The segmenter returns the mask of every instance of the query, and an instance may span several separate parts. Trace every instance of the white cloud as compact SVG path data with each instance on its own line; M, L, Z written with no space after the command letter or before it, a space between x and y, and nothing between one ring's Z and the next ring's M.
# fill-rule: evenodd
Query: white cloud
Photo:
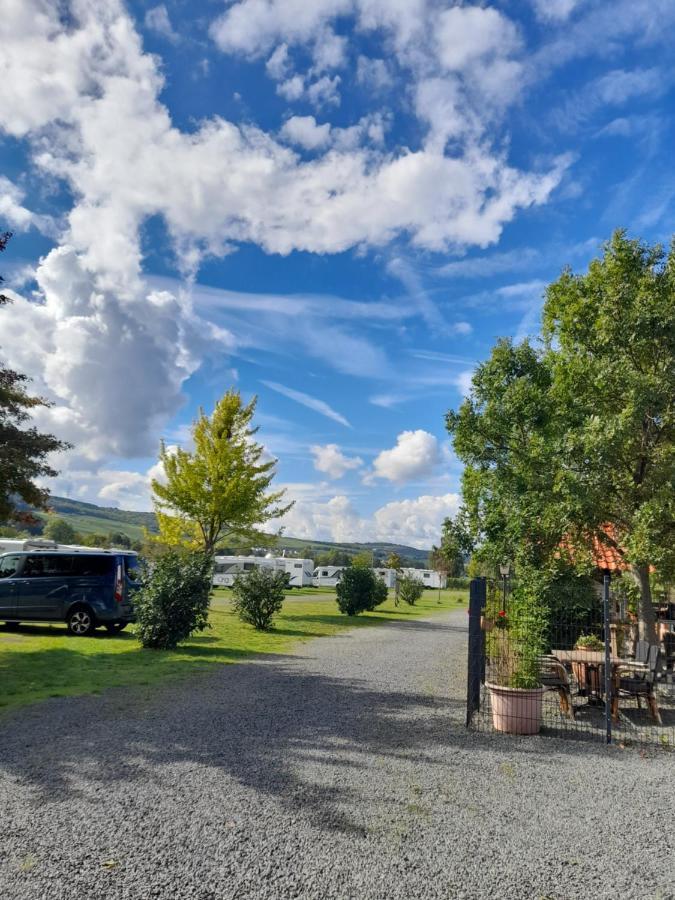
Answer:
M346 418L336 411L325 402L308 394L302 392L272 381L262 380L263 384L270 389L334 421L348 428L352 427Z
M449 71L462 71L470 64L491 56L505 56L519 49L519 40L516 28L503 14L493 8L455 6L440 13L435 31L439 58L444 68Z
M325 146L331 141L331 123L318 124L313 116L293 116L285 122L281 130L281 137L308 150L315 150Z
M338 541L383 542L395 542L428 550L433 543L438 543L443 520L448 516L456 514L460 504L460 496L455 493L447 493L439 496L423 495L416 498L390 502L378 508L369 516L360 515L347 495L325 496L325 486L298 486L288 485L289 498L296 500L296 504L282 522L288 535L306 539L320 539Z
M577 7L584 3L584 0L532 0L537 17L545 22L565 21Z
M339 479L350 470L357 469L363 465L363 460L359 457L349 457L344 455L337 444L328 444L324 445L312 445L310 448L311 452L314 457L314 468L318 471L325 473L333 480Z
M12 229L23 231L27 230L32 226L45 233L51 235L55 230L55 224L51 217L34 213L23 205L25 192L4 176L0 175L0 220L4 227L8 226Z
M80 459L99 460L113 454L128 458L156 452L157 433L182 404L181 385L196 369L209 347L232 348L231 337L199 320L178 296L158 291L121 295L100 289L93 274L72 248L63 247L51 251L38 267L35 276L43 303L34 303L14 294L15 302L3 310L3 334L22 334L22 341L3 341L2 352L9 365L33 377L36 389L54 402L53 408L36 410L36 420L76 446L69 457L75 467Z
M173 43L179 42L179 36L173 27L165 4L160 4L146 11L144 22L147 28L152 31Z
M405 431L398 435L395 447L380 452L373 462L373 469L367 478L368 483L377 478L385 479L398 484L402 484L408 481L430 475L440 460L437 437L423 430L415 431Z
M474 374L474 370L464 370L456 377L456 385L463 397L467 397L470 395L472 386L472 379Z

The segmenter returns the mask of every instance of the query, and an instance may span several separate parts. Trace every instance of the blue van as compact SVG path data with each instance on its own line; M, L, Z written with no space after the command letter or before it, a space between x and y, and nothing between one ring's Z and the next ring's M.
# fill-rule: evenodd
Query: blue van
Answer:
M131 595L138 585L132 575L138 561L135 553L112 550L72 551L62 550L37 550L0 554L0 620L15 626L24 621L65 622L71 634L79 636L90 635L99 624L112 633L122 630L134 617Z

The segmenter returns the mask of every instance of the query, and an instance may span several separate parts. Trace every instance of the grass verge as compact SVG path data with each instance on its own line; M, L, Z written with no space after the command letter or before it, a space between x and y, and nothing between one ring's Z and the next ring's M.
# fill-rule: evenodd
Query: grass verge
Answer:
M131 629L112 636L101 630L89 638L71 637L62 625L25 624L15 631L0 627L0 711L53 697L98 693L110 687L146 685L207 670L215 664L233 663L260 653L289 654L297 644L315 637L332 635L351 628L369 627L386 621L405 620L466 605L469 596L462 591L427 591L415 607L395 606L392 596L374 612L355 617L342 616L337 610L334 593L307 589L290 592L272 631L258 632L238 619L232 610L228 590L214 590L210 615L210 629L192 638L174 651L142 650Z

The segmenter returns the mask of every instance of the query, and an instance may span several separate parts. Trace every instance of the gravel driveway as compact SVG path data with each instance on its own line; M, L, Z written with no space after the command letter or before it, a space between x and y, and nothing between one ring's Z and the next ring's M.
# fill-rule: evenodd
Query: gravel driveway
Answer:
M1 900L128 898L291 898L532 898L536 900L579 898L675 898L675 754L640 755L636 752L547 738L520 739L467 733L462 726L467 612L463 610L434 618L359 630L303 645L297 657L268 657L146 693L113 690L103 697L53 700L0 719L0 896Z

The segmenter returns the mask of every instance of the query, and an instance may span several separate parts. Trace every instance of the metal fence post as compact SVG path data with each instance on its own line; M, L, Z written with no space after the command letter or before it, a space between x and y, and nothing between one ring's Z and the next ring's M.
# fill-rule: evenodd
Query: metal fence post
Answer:
M483 633L480 626L481 612L486 602L486 578L475 578L470 581L468 644L467 686L467 702L466 727L470 726L473 713L480 709L480 689L482 672L484 663L483 642Z
M605 662L605 670L604 674L606 742L610 744L612 740L612 721L611 714L613 681L611 667L611 640L610 617L610 576L605 574L603 580L603 616L604 638Z

